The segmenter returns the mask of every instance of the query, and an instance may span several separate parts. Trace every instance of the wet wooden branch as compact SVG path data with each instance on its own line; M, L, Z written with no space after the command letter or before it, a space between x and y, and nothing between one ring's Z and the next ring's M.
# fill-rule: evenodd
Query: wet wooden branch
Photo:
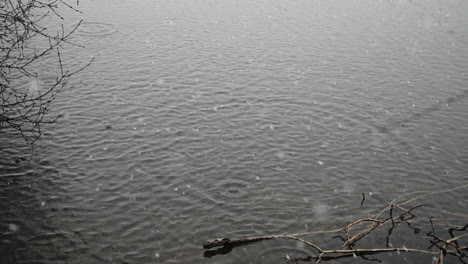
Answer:
M206 249L220 247L224 248L205 252L205 256L211 257L218 254L225 254L230 252L233 247L246 244L265 240L278 239L286 239L295 240L305 244L316 251L315 263L340 258L354 256L360 256L366 259L366 255L382 253L388 252L415 253L433 256L434 264L443 264L447 254L451 255L459 259L461 263L467 263L468 255L468 247L464 238L468 237L468 224L458 225L434 222L437 220L447 220L430 217L429 220L420 219L414 211L423 205L416 205L409 208L403 205L409 205L409 201L414 201L420 198L433 194L457 190L468 187L468 183L464 185L453 189L434 192L415 192L411 194L418 196L402 202L396 203L400 198L410 196L408 195L403 195L396 198L383 210L373 217L360 219L350 223L344 228L326 231L318 231L286 235L275 235L254 237L239 239L220 238L206 241L202 245ZM416 233L418 233L422 230L412 225L416 225L419 227L423 226L428 230L427 237L432 245L428 250L402 247L391 247L389 240L393 230L398 228L398 223L404 223ZM344 243L341 249L323 249L317 244L307 239L301 238L301 236L316 234L321 233L342 233L335 236L343 239ZM372 233L377 229L381 229L386 226L387 229L386 242L387 248L355 248L358 242ZM435 234L435 226L444 231L446 238L439 234ZM457 214L451 214L461 218L458 220L468 220L468 216ZM311 255L305 259L312 260ZM453 232L464 232L456 234Z
M280 235L278 236L273 236L253 237L241 239L232 239L232 240L228 238L219 238L211 240L206 241L202 244L204 249L208 249L216 247L227 246L233 246L255 242L261 241L264 240L268 240L278 238L283 236Z
M244 238L237 239L223 238L219 238L205 241L203 244L203 249L209 249L217 247L221 247L225 246L234 247L240 245L252 243L267 240L275 239L301 236L308 235L314 235L328 233L335 233L345 230L342 228L338 229L323 231L316 231L297 233L294 234L280 235L263 236Z

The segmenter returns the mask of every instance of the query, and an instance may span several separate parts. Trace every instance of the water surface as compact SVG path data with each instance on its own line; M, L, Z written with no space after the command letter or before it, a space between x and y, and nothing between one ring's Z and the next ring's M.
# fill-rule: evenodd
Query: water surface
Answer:
M235 248L230 254L204 258L201 242L218 237L243 237L333 229L377 211L398 194L413 191L455 187L467 182L468 136L468 3L464 1L178 1L103 1L79 1L83 15L71 14L65 22L71 29L81 17L84 21L73 40L87 48L65 47L64 60L71 68L81 65L94 56L93 64L70 81L71 88L60 94L52 109L63 116L56 125L47 127L31 160L15 162L16 158L29 154L29 149L2 138L0 168L1 230L6 242L1 245L1 263L242 263L287 263L287 256L309 255L314 252L291 241L275 241ZM464 191L442 194L430 202L429 208L465 213L468 208ZM431 258L404 256L386 257L393 262L427 263ZM366 205L360 208L361 192L367 195ZM40 70L48 73L46 60ZM326 239L317 241L324 246L328 243Z

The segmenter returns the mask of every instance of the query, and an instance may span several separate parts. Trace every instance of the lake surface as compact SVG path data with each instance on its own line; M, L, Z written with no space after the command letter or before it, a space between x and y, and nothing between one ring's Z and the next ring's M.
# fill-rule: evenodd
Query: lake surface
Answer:
M226 1L149 1L100 0L80 2L81 15L64 8L66 27L72 28L80 19L85 20L74 36L74 42L84 45L83 49L68 45L63 52L64 62L70 67L79 67L94 57L93 65L74 77L54 103L52 113L64 115L55 125L44 128L45 134L37 144L32 159L14 161L21 157L28 157L30 149L19 141L3 138L0 144L0 230L3 237L0 247L1 263L287 263L289 256L308 256L315 252L295 242L278 240L234 248L231 253L208 258L203 256L202 242L219 237L246 237L333 229L376 212L395 197L405 192L451 188L468 183L468 1L436 1L305 1ZM463 190L438 195L427 205L434 210L466 213L468 193ZM429 263L430 256L383 256L386 263ZM40 70L47 76L48 64L45 60ZM366 194L365 205L360 207L362 193ZM317 244L328 245L328 240L317 239ZM352 258L335 263L355 263Z

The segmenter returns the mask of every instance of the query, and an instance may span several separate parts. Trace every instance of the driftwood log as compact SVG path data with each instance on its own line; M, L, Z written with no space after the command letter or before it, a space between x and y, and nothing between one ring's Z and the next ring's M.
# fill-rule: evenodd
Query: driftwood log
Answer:
M202 244L204 249L208 249L216 247L227 246L235 246L243 244L246 244L263 240L276 239L274 238L284 237L282 236L265 236L261 237L253 237L241 239L232 239L232 240L228 238L219 238L211 240L206 241Z

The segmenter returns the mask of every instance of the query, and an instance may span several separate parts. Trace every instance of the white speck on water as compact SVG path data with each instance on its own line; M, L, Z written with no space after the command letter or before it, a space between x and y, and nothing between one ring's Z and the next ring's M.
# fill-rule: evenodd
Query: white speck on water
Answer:
M290 256L288 254L284 257L288 260L290 260Z
M260 180L260 177L258 176L256 176L256 180Z
M41 203L41 206L45 206L46 204L43 200Z
M278 152L277 155L277 157L281 159L285 158L286 154L283 152Z
M318 161L319 166L320 165L324 165L324 162L322 161Z
M100 191L100 187L98 187L100 186L96 187L96 191Z
M218 106L214 106L213 109L214 111L218 111Z
M369 195L372 196L374 194L371 192L369 192Z
M185 186L188 188L191 188L191 186L189 185Z
M405 251L408 252L408 250L404 245L402 246Z
M88 157L91 159L94 157L91 155Z
M174 191L178 191L178 190L177 186L175 189L174 187Z
M104 147L103 150L107 150L108 148L109 147Z
M323 219L328 215L329 211L328 206L325 204L323 204L319 203L315 205L312 210L315 216L316 217L322 219L323 217Z
M160 258L160 253L156 252L155 255L156 258Z
M272 130L274 130L274 126L272 125L271 125L268 127Z
M357 258L357 256L354 252L353 254L353 257L356 258Z
M341 123L338 123L338 125L340 128L344 128L343 127Z
M15 232L18 230L19 230L19 226L13 223L9 223L11 224L8 224L8 227L10 231Z
M133 180L134 179L134 175L132 175L134 174L130 175L130 180Z
M354 185L353 183L348 181L344 181L342 185L343 185L343 191L348 193L352 193L354 190L355 183Z

